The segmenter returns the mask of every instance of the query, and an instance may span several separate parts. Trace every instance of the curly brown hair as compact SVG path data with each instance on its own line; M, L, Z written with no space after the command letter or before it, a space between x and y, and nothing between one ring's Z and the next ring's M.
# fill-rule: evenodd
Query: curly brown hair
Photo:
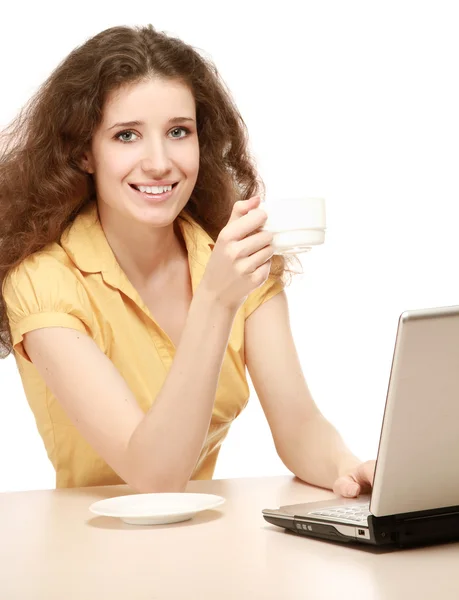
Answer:
M234 202L239 199L247 199L265 190L249 152L246 126L214 64L189 45L149 25L145 27L114 27L99 33L71 52L57 67L12 123L0 135L0 357L6 357L12 350L11 334L1 289L8 273L30 255L59 240L63 232L86 204L95 200L95 189L92 176L82 170L81 159L90 146L93 133L101 121L104 104L109 94L122 86L138 82L154 76L183 81L192 90L196 104L198 137L200 148L200 164L197 182L186 208L187 212L215 239L228 220ZM284 259L275 256L270 273L281 278L286 269Z

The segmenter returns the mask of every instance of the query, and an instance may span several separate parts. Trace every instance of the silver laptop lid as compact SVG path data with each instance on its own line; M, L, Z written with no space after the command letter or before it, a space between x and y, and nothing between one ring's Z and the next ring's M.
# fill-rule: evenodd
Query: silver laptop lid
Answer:
M459 306L454 306L404 312L400 317L379 447L370 511L375 517L459 505Z

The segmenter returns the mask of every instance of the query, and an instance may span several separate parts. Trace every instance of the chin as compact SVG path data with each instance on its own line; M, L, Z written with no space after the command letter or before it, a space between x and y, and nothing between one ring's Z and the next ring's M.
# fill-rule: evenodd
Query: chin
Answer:
M158 227L158 228L170 226L175 220L182 209L181 207L173 206L156 206L154 207L147 207L143 208L139 207L133 207L128 211L130 214L132 219L138 223L153 227Z

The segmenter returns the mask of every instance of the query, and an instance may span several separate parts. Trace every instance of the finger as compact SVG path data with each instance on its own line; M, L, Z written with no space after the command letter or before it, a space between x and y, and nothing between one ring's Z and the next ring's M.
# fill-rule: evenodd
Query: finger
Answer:
M271 267L271 261L269 260L263 264L256 269L250 276L251 279L254 285L257 287L261 286L267 279L269 275Z
M244 238L244 239L234 243L234 254L235 258L242 258L250 256L256 252L272 244L273 238L273 232L262 230L258 232Z
M360 484L362 490L366 491L370 490L373 484L375 467L375 461L368 461L363 463L358 467L357 471L349 474L354 478L356 482Z
M234 241L242 240L251 234L262 228L268 217L266 212L262 209L257 208L251 210L249 213L228 224L225 228L225 235L229 240Z
M239 269L242 274L249 274L254 273L255 270L269 261L272 257L275 249L271 246L267 246L245 258L241 260L239 265Z
M364 470L366 477L366 478L370 485L371 487L373 484L375 471L376 463L374 460L364 463Z
M250 211L258 207L261 201L260 196L255 196L247 200L237 201L233 206L232 212L228 223L232 222L240 218L245 215Z
M360 493L361 489L360 485L354 481L352 477L348 476L344 476L337 479L334 484L333 489L334 493L341 496L351 498L357 497Z

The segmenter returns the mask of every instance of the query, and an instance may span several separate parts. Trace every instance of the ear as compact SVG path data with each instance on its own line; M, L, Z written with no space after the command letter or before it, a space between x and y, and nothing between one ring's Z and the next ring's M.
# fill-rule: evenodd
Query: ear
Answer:
M94 163L91 151L89 151L84 153L80 161L80 168L86 172L92 175L95 171L94 167Z

